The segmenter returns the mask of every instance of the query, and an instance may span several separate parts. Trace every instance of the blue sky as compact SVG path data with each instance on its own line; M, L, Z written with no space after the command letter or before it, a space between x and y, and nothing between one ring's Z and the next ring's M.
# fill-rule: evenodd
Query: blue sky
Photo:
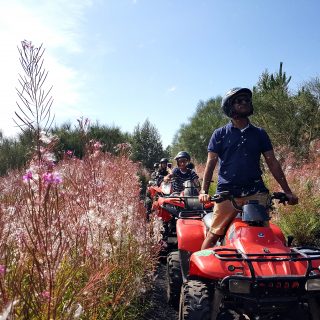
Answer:
M0 68L2 75L0 82L0 93L1 112L0 127L5 135L12 135L16 130L12 119L17 108L15 90L20 69L17 48L21 40L28 39L36 46L42 43L46 49L45 58L45 67L49 71L48 84L52 84L54 101L53 110L58 124L69 121L75 125L79 116L87 117L93 122L97 121L101 124L119 126L121 130L131 132L138 123L142 124L147 118L158 128L164 147L171 143L175 133L194 113L198 103L223 94L231 87L240 86L253 87L264 70L274 72L278 70L280 61L284 62L284 70L292 76L291 91L296 90L303 82L319 76L320 64L319 54L320 42L319 22L320 2L316 0L270 0L266 1L258 0L192 0L51 0L0 0L0 21L1 51Z

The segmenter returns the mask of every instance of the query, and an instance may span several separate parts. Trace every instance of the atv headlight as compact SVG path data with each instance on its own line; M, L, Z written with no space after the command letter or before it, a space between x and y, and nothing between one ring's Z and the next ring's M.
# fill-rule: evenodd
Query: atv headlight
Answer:
M250 288L251 282L246 280L242 280L232 279L230 280L229 281L229 291L233 293L246 293L244 294L250 293Z
M164 194L170 194L171 192L171 184L169 183L164 183L161 185L161 189Z
M305 285L306 292L307 291L320 291L320 279L318 278L316 279L311 279L307 280L306 284Z

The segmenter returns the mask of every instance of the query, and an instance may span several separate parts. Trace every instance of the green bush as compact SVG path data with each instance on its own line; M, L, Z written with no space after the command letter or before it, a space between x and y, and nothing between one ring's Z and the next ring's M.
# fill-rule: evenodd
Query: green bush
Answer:
M277 212L273 217L276 222L282 229L285 234L294 236L294 245L320 245L320 166L319 141L315 141L313 150L310 151L310 160L298 163L292 154L288 154L286 159L283 164L284 170L289 184L293 191L299 198L299 204L295 206L290 206L276 205ZM267 183L270 191L277 191L279 188L270 174L266 174L265 180Z
M320 197L312 197L307 199L300 199L300 204L297 206L288 208L279 206L278 210L279 214L279 219L278 224L286 235L290 235L294 236L294 245L320 245L320 211L319 213L320 205Z

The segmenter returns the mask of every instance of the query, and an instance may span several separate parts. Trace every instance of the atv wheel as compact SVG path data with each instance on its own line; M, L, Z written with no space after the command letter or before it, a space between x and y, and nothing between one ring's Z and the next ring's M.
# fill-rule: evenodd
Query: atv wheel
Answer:
M310 298L308 302L309 307L310 317L311 320L315 320L320 318L320 307L319 298Z
M184 285L181 293L179 311L179 320L199 320L197 319L206 320L211 320L211 298L209 292L208 286L204 283L200 281L196 280L190 280Z
M177 308L179 304L179 300L182 283L183 282L182 277L179 253L178 251L173 251L168 255L167 260L167 299L168 303Z

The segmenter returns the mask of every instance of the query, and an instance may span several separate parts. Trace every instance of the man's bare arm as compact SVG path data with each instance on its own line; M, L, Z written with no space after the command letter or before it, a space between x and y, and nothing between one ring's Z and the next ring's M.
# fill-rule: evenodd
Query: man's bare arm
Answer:
M218 159L218 155L216 153L212 152L208 152L208 155L205 170L203 179L202 186L201 190L205 192L206 193L208 193L210 185L212 178L213 172L217 163Z

